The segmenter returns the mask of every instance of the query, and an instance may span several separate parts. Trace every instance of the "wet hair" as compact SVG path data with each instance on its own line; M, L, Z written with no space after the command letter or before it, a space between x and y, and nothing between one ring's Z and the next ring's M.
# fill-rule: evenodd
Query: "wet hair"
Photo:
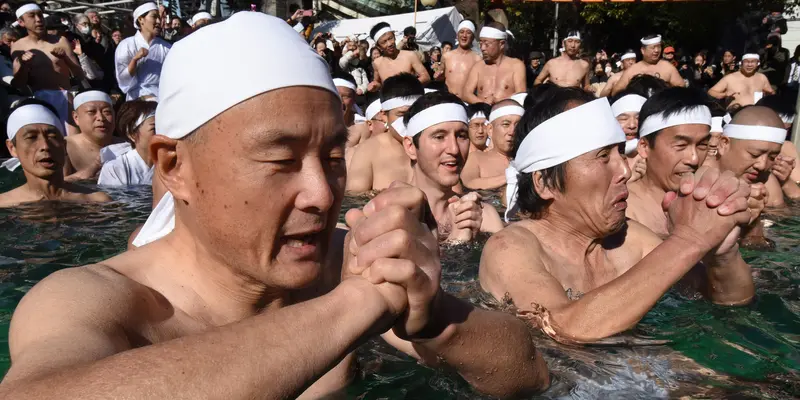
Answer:
M650 98L657 93L669 87L670 87L666 82L654 76L646 74L642 74L632 78L626 88L627 89L646 98Z
M513 146L510 156L515 157L524 139L534 128L565 111L568 106L584 104L595 100L594 95L579 88L568 88L556 87L542 93L541 98L533 107L527 108L514 133ZM533 181L533 173L518 173L518 196L517 203L520 211L535 219L540 219L545 215L547 207L551 201L543 199L536 191ZM563 193L566 188L566 162L539 171L545 188Z
M789 96L777 95L769 95L761 98L756 104L758 106L763 106L771 109L781 116L791 116L796 114L794 105L795 99L789 99Z
M117 132L135 148L135 144L129 137L135 135L135 131L138 126L136 123L140 117L151 113L155 113L157 106L156 102L140 100L126 101L121 107L117 119Z
M488 117L491 112L491 105L484 103L474 103L467 106L468 118L472 118L476 113L481 112L488 118Z
M563 40L566 40L566 38L572 36L576 36L581 37L581 35L579 31L574 29L567 31L567 33L564 37L565 39Z
M444 41L441 43L441 47L444 48L446 46L450 46L451 50L454 46L453 43L452 43L448 41Z
M559 89L560 87L551 82L547 82L533 87L529 91L524 102L523 106L526 110L535 107L539 103L546 97L546 93L550 91L550 90Z
M408 109L403 118L404 125L408 125L410 121L414 116L431 107L441 104L451 103L459 105L465 108L466 112L466 106L464 106L463 101L453 94L446 92L434 92L423 95ZM416 135L412 137L412 141L415 147L419 149L419 139L420 135Z
M639 128L640 130L647 118L658 113L663 113L664 117L668 117L699 106L711 107L712 101L706 93L696 88L673 87L661 91L649 98L642 107L639 118ZM644 137L650 147L653 148L658 135L661 131L659 130Z
M38 99L32 98L25 98L13 103L9 111L6 116L5 125L7 124L7 120L10 115L19 108L29 105L40 105L44 107L57 116L59 115L55 108L50 104L44 101ZM16 135L11 141L12 144L16 146Z
M380 97L381 101L384 102L393 98L420 95L420 96L424 94L424 88L415 75L408 73L402 73L388 78L384 82L381 90Z
M427 89L432 89L441 92L448 92L449 94L449 89L444 81L437 81L431 80L426 86Z
M379 22L370 29L369 36L372 37L380 30L386 27L391 28L390 24L389 24L385 22ZM376 42L380 38L375 38Z
M503 32L506 32L506 26L501 23L493 20L484 24L484 26L490 27L496 29L497 29Z

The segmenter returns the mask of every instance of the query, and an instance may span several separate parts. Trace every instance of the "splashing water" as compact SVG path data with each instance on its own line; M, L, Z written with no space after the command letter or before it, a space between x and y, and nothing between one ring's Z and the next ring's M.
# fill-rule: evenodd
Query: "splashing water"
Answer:
M592 346L563 346L536 332L536 343L551 368L552 386L540 398L594 399L599 398L723 398L783 399L800 396L800 353L797 348L800 337L800 259L800 206L770 217L772 225L766 232L777 243L773 251L744 251L745 260L753 266L758 297L750 306L735 308L720 307L701 300L692 300L674 292L668 293L633 331ZM124 251L129 233L146 219L152 205L149 186L123 189L104 189L117 201L106 205L82 205L49 203L0 211L0 342L0 369L4 374L10 364L7 342L9 322L14 309L21 298L34 284L56 270L97 262ZM346 391L347 398L372 399L462 399L483 398L453 372L429 369L377 339L358 349L361 370L360 377ZM442 253L444 289L481 307L504 310L509 308L482 292L476 278L485 236L475 243L445 246ZM7 191L23 182L22 174L0 171L0 191ZM347 197L342 208L340 221L348 208L364 206L368 197ZM491 195L489 200L499 206L498 197Z

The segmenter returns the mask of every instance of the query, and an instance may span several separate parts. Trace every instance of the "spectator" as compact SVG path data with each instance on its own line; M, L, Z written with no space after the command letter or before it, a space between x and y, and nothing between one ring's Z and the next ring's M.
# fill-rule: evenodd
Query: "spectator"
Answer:
M108 37L109 32L108 28L103 26L101 18L98 9L89 8L83 13L88 17L89 21L90 27L98 32L99 36L99 43L106 49L110 49L110 41Z
M766 75L771 85L775 87L781 84L784 80L791 61L791 57L789 51L781 46L781 39L778 35L767 38L767 44L763 52L762 58L763 62L761 66L761 72Z
M404 29L403 33L403 37L400 41L397 47L401 50L418 51L419 47L416 41L416 31L415 27L409 26Z
M689 68L691 73L687 75L690 87L698 88L706 92L712 85L713 87L714 73L713 68L707 64L705 52L698 52L695 56L693 65Z
M723 53L722 61L720 65L720 70L719 74L723 76L727 74L737 72L738 68L736 61L736 57L733 51L727 48Z
M112 42L113 42L115 47L119 45L123 38L122 37L122 32L118 29L114 29L111 34Z
M112 71L110 60L113 56L112 49L108 49L102 45L102 40L97 40L98 33L91 23L89 16L85 14L76 14L73 18L74 29L77 40L73 40L72 47L78 57L81 67L85 74L89 83L92 88L107 90L110 88L109 82L112 79L105 79L106 75L105 71Z
M429 59L426 64L426 68L428 71L430 76L432 77L436 75L436 73L442 69L442 61L441 63L442 52L441 47L435 46L431 48L429 55Z
M663 59L671 63L674 67L678 68L678 63L675 59L675 51L674 47L670 46L667 46L663 51Z
M529 62L527 66L526 77L528 91L532 88L535 80L542 70L543 66L542 62L544 58L543 54L538 51L532 51L529 56Z
M0 3L0 13L5 13L10 15L13 14L13 10L9 2L7 1L3 1L1 2Z
M795 50L791 62L790 67L787 71L786 82L788 87L796 89L800 86L800 45L798 45Z
M448 41L444 41L443 43L442 41L442 53L443 55L452 50L453 49L453 45L452 43Z
M764 17L762 21L761 32L762 40L767 40L772 37L779 37L788 31L787 23L780 8L773 8L767 16Z
M361 48L355 38L351 38L346 41L344 52L338 63L340 70L345 73L350 74L354 79L356 86L356 95L361 96L367 91L367 87L370 82L364 69L360 67Z

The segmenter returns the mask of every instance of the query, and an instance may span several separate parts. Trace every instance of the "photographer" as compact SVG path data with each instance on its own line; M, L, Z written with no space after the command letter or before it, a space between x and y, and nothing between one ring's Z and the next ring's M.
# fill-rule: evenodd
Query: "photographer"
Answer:
M357 87L356 92L356 96L361 96L366 93L369 82L366 72L360 65L361 64L362 48L359 44L358 40L354 37L347 38L343 47L344 52L338 62L338 65L341 71L352 76L355 81Z
M714 84L714 66L708 64L706 58L706 53L702 51L696 54L694 58L694 62L690 68L691 73L688 74L689 86L695 88L706 91Z

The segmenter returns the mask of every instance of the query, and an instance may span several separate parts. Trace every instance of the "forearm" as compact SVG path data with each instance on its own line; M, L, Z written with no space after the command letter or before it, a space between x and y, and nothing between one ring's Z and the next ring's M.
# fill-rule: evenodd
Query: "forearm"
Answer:
M584 295L581 299L571 302L563 308L550 311L549 329L555 332L556 338L566 342L591 342L608 337L633 327L655 304L660 298L694 266L698 263L706 252L700 250L690 241L672 236L663 242L639 262L618 278Z
M523 321L509 314L478 309L468 303L442 293L439 307L441 311L434 314L446 321L440 335L433 339L413 342L414 348L427 364L435 364L442 360L456 371L479 391L497 397L517 396L541 391L549 385L549 378L547 366L542 357L533 344L531 332Z
M787 197L793 200L800 199L800 186L790 178L781 186L783 194Z
M72 76L79 80L84 79L85 75L79 61L69 56L63 58L69 69Z
M376 307L363 307L356 313L352 312L352 304L371 305L366 295L352 285L341 285L329 294L306 302L263 314L198 335L188 336L162 343L124 352L88 365L75 366L50 375L3 383L0 397L19 399L57 398L62 399L88 399L111 398L141 399L162 398L213 399L286 398L295 397L357 346L380 314Z
M743 259L738 250L738 246L734 246L732 250L722 255L709 255L705 257L704 262L706 269L707 284L704 292L707 298L715 304L734 305L748 304L754 296L754 286L751 268Z
M721 99L725 97L724 93L715 89L711 88L708 92L708 95L717 99Z
M98 79L102 79L103 71L97 68L96 66L90 58L84 54L78 56L82 69L87 79L94 80Z
M487 177L481 177L470 179L462 179L464 186L470 189L476 190L491 189L495 189L500 187L506 184L506 180L505 175L497 175L499 176Z
M128 74L132 77L135 77L139 59L135 57L130 60L127 66L127 70Z

